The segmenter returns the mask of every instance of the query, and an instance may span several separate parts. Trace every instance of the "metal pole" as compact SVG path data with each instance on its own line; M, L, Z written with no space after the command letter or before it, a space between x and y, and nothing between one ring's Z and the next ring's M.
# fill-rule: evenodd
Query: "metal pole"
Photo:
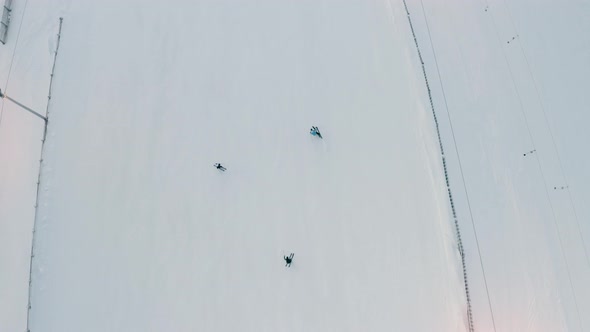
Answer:
M0 89L0 98L9 100L38 117L42 119L46 122L47 122L47 118L43 116L37 112L26 106L17 101L10 97L2 93Z
M51 72L47 105L46 112L47 117L42 117L45 121L41 150L41 156L38 176L35 209L35 213L33 226L31 246L31 256L29 268L28 302L27 311L26 332L31 332L30 328L31 324L31 313L32 303L31 299L32 287L33 259L35 255L35 235L37 227L38 212L38 208L40 193L40 188L43 159L48 123L49 108L51 99L51 93L54 74L56 60L60 42L63 18L60 17L59 28L57 38L57 44L54 56L54 61Z

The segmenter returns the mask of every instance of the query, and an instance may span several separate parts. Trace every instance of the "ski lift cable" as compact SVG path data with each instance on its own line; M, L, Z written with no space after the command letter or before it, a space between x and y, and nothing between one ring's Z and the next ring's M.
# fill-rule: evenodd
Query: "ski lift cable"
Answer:
M519 31L509 7L505 0L504 1L504 5L512 26L517 36L519 36L519 42L517 43L525 61L527 69L539 103L548 131L559 166L560 170L568 196L578 231L582 244L587 264L590 268L590 260L586 242L582 232L579 219L572 195L570 190L569 185L560 154L556 143L555 136L551 127L544 101L540 93L537 81L534 75L527 55L524 49L523 43L520 37Z
M441 92L449 123L454 149L456 154L463 187L466 197L466 201L474 234L475 241L486 293L492 324L493 330L496 331L495 317L494 314L486 275L484 265L477 229L473 215L469 193L467 187L461 160L455 133L446 95L439 66L435 48L432 38L430 27L423 1L421 0L421 6L428 34L430 45L432 50L439 83L441 88Z
M572 294L580 328L583 331L580 312L577 298L571 275L569 264L567 260L567 256L565 252L555 211L548 189L547 182L539 156L538 150L534 157L537 163L548 203L550 208L554 225L556 229L557 236L562 258L565 265L569 283ZM536 151L535 143L524 107L521 96L514 78L514 74L500 38L496 21L493 13L489 11L497 41L500 46L512 83L514 90L519 102L519 109L523 117L524 122L527 129L531 145ZM487 0L482 0L485 4L488 9L489 7Z
M449 201L451 206L451 210L455 226L455 231L461 258L461 262L463 271L463 276L465 293L467 305L466 311L467 311L468 328L470 332L474 331L472 311L469 288L467 276L467 271L464 252L461 237L457 214L454 206L451 188L447 170L445 153L441 138L439 125L432 97L432 93L428 79L425 66L419 45L417 40L409 10L407 6L406 0L403 0L404 7L406 12L409 25L421 65L428 96L430 104L441 155Z

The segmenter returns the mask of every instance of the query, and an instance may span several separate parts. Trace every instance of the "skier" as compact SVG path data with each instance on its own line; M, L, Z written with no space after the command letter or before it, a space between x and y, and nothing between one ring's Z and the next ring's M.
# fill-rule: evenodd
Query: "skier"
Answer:
M218 170L222 171L224 171L227 169L219 163L215 163L217 164L214 164L214 168L215 166Z
M294 256L294 253L292 253L288 256L284 256L284 259L286 263L285 267L290 267Z
M323 138L318 128L319 127L313 126L312 125L310 132L310 134L314 136L318 136L319 138Z

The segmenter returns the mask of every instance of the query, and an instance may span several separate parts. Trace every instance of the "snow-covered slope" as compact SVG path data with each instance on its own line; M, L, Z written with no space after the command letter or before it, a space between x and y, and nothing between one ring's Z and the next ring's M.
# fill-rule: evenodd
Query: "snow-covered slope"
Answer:
M466 302L461 265L434 124L424 78L403 1L303 0L161 2L153 1L36 1L16 2L8 44L0 48L0 74L7 93L34 108L44 112L58 17L65 17L51 100L48 133L42 164L40 205L37 214L29 328L39 331L467 331ZM588 159L582 153L589 138L585 126L590 53L588 5L581 2L407 0L408 8L425 64L442 137L465 250L476 331L585 331L590 329L590 268L584 247L590 236ZM0 131L0 271L14 270L15 274L0 273L0 331L23 331L26 325L27 280L42 123L5 100ZM321 128L323 141L308 134L312 124ZM294 264L286 269L282 256L294 251ZM25 15L18 45L15 37L24 10ZM221 161L229 170L222 174L212 166Z
M26 325L31 245L41 143L44 122L8 100L0 99L0 331L26 331ZM13 1L8 37L5 44L0 44L0 89L8 95L40 113L45 113L50 73L57 29L60 6L32 2L27 6L25 1Z
M378 2L341 1L335 11L334 2L259 1L255 3L220 1L178 6L160 2L145 6L115 1L72 4L64 24L55 80L42 177L42 192L35 249L31 318L32 331L254 331L465 330L465 307L462 278L434 129L403 5ZM319 141L308 133L311 126L318 125L325 139ZM293 267L285 268L282 255L295 252ZM229 169L223 174L212 167L214 162L221 162Z
M452 186L455 190L467 253L468 273L477 331L590 331L590 262L584 247L590 240L590 227L588 158L582 153L590 135L584 128L590 117L584 110L588 106L587 78L590 73L588 58L590 54L590 23L587 19L590 7L579 2L481 1L410 1L410 7L427 66L449 156ZM474 236L474 227L478 234L479 252ZM459 152L462 168L460 172L456 151Z

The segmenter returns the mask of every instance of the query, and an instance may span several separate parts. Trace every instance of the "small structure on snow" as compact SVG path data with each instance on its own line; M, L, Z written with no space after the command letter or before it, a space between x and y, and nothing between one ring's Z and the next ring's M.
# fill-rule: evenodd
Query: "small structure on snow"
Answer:
M11 10L12 0L5 0L3 8L2 17L0 23L0 42L5 45L8 29L8 27L10 22Z

